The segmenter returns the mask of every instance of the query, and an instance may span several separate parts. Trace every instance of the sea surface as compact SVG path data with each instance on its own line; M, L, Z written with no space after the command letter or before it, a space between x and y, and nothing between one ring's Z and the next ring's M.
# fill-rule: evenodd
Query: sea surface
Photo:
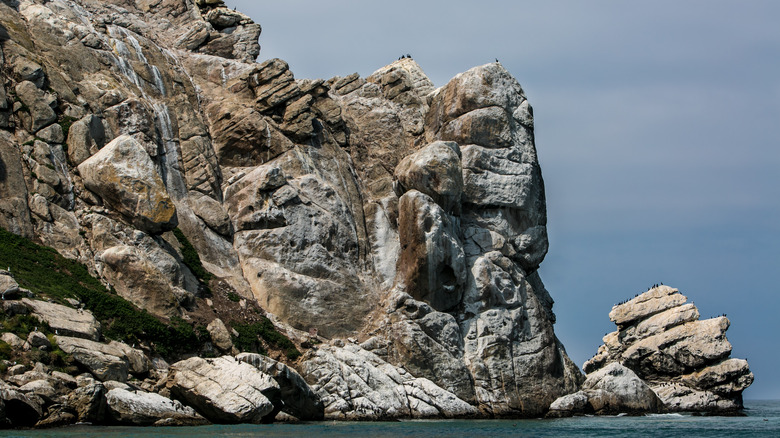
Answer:
M389 422L323 422L299 424L252 425L219 425L176 428L172 427L158 428L78 426L45 430L12 430L0 431L0 437L182 437L190 438L223 437L302 437L306 438L327 437L367 438L382 437L442 437L463 436L473 438L500 437L664 437L780 437L780 400L767 401L745 401L745 417L708 417L674 414L651 415L638 417L625 416L605 417L583 417L548 420L433 420Z

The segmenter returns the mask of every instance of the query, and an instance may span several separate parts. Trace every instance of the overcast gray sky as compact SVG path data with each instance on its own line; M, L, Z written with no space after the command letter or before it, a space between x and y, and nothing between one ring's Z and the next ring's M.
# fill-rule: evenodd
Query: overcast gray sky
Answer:
M744 397L780 399L780 378L776 371L780 356L780 72L780 1L657 0L639 3L620 0L574 1L402 1L385 2L333 0L268 1L226 0L262 25L260 61L276 57L286 60L297 78L326 78L358 72L364 76L406 54L411 54L438 87L445 84L454 74L497 59L520 81L534 109L537 146L547 190L551 250L541 268L542 277L556 302L556 332L578 365L594 355L604 333L615 330L607 315L612 305L661 282L676 287L699 307L703 318L726 313L733 323L727 335L734 346L733 356L747 358L757 378Z

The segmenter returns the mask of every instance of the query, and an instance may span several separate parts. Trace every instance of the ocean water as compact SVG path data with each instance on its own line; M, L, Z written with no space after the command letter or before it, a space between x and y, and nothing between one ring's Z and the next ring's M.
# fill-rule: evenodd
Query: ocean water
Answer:
M780 437L780 400L768 401L745 401L747 417L708 417L674 414L653 415L637 417L624 416L606 417L583 417L547 420L454 420L383 422L324 422L297 424L210 426L175 428L108 427L78 426L46 430L28 430L0 431L0 437L159 437L183 438L230 437L236 438L263 437L343 437L348 438L403 437L423 438L460 436L474 438L499 437L664 437Z

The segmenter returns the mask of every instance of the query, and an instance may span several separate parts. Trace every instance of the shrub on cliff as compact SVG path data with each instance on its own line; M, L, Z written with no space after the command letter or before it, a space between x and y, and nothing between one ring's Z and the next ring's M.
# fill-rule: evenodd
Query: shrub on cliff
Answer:
M0 266L9 268L16 281L23 287L61 303L67 305L65 298L77 298L103 325L105 337L130 343L147 342L160 354L165 357L170 357L178 353L193 352L198 350L202 342L190 324L179 318L174 318L168 324L106 289L100 281L90 275L86 267L76 261L64 258L51 248L38 245L24 238L0 229ZM25 324L29 327L30 321L19 319L14 325ZM26 327L17 329L21 333L30 329Z

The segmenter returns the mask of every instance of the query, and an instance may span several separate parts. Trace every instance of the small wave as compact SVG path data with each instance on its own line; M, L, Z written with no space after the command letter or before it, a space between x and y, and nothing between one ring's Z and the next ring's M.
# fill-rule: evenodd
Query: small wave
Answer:
M685 416L679 413L666 413L662 414L647 414L644 416L649 417L656 417L675 418L680 418L685 417Z

